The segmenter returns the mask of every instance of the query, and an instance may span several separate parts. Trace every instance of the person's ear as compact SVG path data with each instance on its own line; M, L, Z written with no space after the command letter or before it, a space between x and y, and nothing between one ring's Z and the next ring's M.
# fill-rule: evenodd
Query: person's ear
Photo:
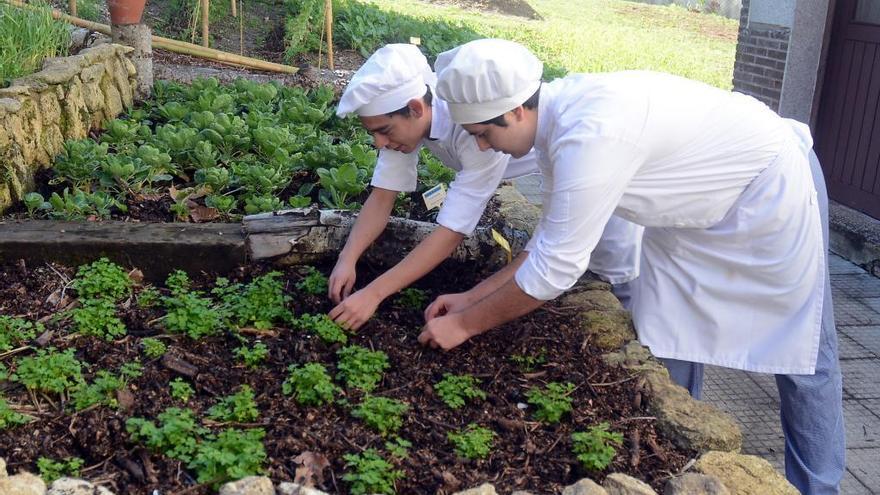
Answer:
M513 115L513 119L517 122L522 121L525 115L525 108L521 105L520 105L510 111Z
M425 111L425 103L420 99L416 99L414 98L409 101L407 105L410 110L410 115L415 118L421 118Z

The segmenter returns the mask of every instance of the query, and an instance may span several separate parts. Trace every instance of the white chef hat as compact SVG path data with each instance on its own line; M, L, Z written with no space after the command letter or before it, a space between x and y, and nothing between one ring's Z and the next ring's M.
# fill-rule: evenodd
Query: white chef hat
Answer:
M447 102L451 117L457 124L467 124L483 122L494 118L521 105L539 89L544 65L525 47L518 43L500 39L479 39L440 54L435 63L438 80L436 88L438 96Z
M426 91L426 84L434 86L436 78L426 58L414 44L388 44L378 50L356 71L344 92L337 107L337 115L343 117L353 112L361 116L372 116L386 114L404 107L412 99L422 97Z

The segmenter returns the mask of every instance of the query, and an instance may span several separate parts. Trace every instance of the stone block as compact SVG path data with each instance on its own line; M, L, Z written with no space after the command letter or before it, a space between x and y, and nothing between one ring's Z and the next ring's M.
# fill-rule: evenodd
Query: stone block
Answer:
M620 473L611 473L604 481L603 486L609 495L657 495L655 491L647 484L633 477Z
M781 474L777 472L769 462L759 457L726 452L710 451L701 456L693 467L698 472L718 478L728 489L732 495L749 495L759 493L763 495L795 495L799 493Z
M589 478L584 478L575 483L564 488L562 495L608 495L608 492L601 486Z
M224 484L219 491L219 495L275 495L275 490L272 481L268 477L262 476L250 476L242 479Z
M727 488L717 477L713 476L696 473L685 473L687 474L670 479L664 487L664 495L730 495L730 491Z
M0 494L7 495L46 495L46 485L40 478L30 473L23 472L9 477L0 478Z

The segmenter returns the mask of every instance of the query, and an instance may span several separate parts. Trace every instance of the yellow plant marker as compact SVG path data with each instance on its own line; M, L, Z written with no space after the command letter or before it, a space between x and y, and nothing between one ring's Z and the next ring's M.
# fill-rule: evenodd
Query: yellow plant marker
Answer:
M507 263L509 264L512 260L512 251L508 241L497 231L493 228L491 231L493 239L507 254Z

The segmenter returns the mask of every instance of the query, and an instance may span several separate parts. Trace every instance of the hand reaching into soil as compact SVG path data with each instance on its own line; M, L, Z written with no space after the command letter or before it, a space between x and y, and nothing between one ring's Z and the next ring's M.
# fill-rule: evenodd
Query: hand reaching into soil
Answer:
M472 335L470 331L464 328L462 319L460 313L454 313L444 316L440 316L433 318L427 322L418 338L419 343L437 349L449 350L468 340Z
M354 263L349 263L340 258L337 262L328 280L328 297L337 305L349 296L356 280L356 267Z
M467 291L461 293L440 295L427 307L424 313L425 321L429 322L433 319L445 315L462 311L473 304L472 298Z
M356 292L346 297L329 312L328 316L336 323L342 327L349 330L357 330L373 316L381 300L367 287Z

